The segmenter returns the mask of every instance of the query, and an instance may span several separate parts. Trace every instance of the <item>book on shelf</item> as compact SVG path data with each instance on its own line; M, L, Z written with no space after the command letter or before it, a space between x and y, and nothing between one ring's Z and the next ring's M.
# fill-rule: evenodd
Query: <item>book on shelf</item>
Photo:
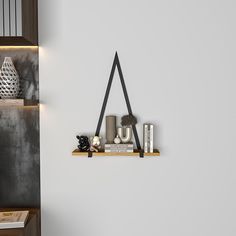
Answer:
M134 147L133 144L129 143L130 144L105 144L105 152L133 152Z
M123 153L132 153L133 152L133 148L132 150L118 150L114 149L114 150L105 149L105 152L113 152L120 153L118 152Z
M133 148L134 144L133 146L133 143L129 143L125 144L105 144L105 147L118 148Z
M8 212L0 212L0 229L20 228L22 228L25 226L27 219L29 215L29 211L10 211Z

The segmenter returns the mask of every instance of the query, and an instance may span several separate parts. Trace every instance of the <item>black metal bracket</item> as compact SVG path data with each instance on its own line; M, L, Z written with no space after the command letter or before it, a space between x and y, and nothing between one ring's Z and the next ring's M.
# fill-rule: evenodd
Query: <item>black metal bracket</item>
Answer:
M100 131L104 115L108 99L115 71L116 67L117 67L121 83L125 99L129 115L133 115L129 99L125 83L121 67L117 52L116 51L111 71L108 83L106 90L102 107L98 122L97 127L95 134L95 136L99 136ZM133 125L132 128L136 144L137 148L140 152L140 157L142 156L143 158L143 151L142 151L138 135L137 130L135 125Z
M142 149L140 150L139 151L139 156L140 158L144 158L144 150Z
M91 158L93 157L93 152L89 151L88 152L88 157Z

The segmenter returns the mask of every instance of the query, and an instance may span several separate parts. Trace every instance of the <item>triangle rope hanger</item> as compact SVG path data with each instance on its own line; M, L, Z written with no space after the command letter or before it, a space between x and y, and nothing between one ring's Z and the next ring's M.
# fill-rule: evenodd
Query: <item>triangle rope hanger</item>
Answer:
M119 75L125 99L129 115L133 115L132 110L129 99L125 83L121 67L118 55L118 54L116 51L109 79L104 98L102 107L99 118L95 134L95 136L99 136L100 131L104 115L108 99L110 91L114 76L115 69L117 68L118 70ZM141 148L141 147L137 131L136 126L137 125L132 125L132 128L136 144L138 150L141 158L142 156L143 158L143 151Z

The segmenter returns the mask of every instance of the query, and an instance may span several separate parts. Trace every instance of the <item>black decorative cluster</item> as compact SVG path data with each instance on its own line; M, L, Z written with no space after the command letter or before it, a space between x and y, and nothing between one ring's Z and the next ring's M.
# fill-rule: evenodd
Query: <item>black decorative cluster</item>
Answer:
M81 151L89 151L90 147L89 138L86 136L78 136L80 135L76 136L76 139L77 137L79 143L78 144L78 149Z
M126 115L122 117L121 120L121 125L124 126L128 126L135 125L137 124L137 120L135 116L131 115Z

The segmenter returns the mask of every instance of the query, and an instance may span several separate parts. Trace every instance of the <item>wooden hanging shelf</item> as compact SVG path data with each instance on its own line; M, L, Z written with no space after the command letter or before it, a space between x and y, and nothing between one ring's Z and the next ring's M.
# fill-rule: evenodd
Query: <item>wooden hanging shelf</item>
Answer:
M114 76L115 70L117 68L118 72L124 95L125 100L127 107L129 119L131 116L131 119L136 120L136 119L133 115L125 83L120 63L117 52L116 52L108 82L103 102L102 107L99 118L95 134L95 136L99 136L102 123L106 107L110 91ZM82 152L78 149L75 149L72 153L73 156L85 157L102 156L109 156L140 157L140 158L147 157L155 157L160 156L160 153L158 149L154 149L154 152L150 153L144 153L141 147L136 126L136 122L131 122L134 138L136 143L137 149L132 152L104 152L104 150L102 150L98 152Z
M138 150L134 150L134 152L126 153L128 152L106 152L102 151L98 152L93 152L92 155L95 156L126 156L139 157L139 153ZM82 152L78 150L80 149L75 149L72 153L73 156L86 157L88 157L88 152ZM160 153L158 149L154 149L154 152L152 153L144 153L144 157L151 157L160 156Z
M0 99L0 107L18 106L37 106L39 104L37 100L33 100L21 99Z

